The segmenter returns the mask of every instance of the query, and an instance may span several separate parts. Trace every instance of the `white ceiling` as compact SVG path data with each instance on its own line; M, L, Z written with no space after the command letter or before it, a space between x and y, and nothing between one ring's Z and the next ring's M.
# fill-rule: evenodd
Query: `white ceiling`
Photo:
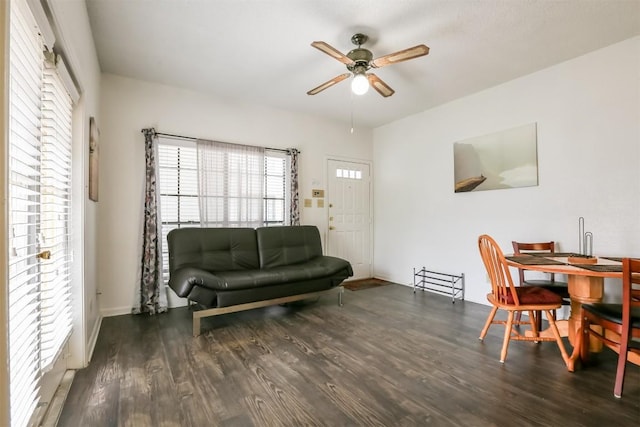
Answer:
M86 0L94 38L102 71L144 80L206 92L231 103L249 103L350 121L352 108L356 125L376 127L631 37L640 34L640 0L631 0ZM351 96L349 81L344 81L314 96L306 95L308 90L346 71L343 64L310 46L313 41L323 40L344 53L353 48L350 39L355 32L363 32L371 38L365 45L377 57L422 43L430 47L429 55L376 70L376 74L397 92L386 99L373 90L360 97Z

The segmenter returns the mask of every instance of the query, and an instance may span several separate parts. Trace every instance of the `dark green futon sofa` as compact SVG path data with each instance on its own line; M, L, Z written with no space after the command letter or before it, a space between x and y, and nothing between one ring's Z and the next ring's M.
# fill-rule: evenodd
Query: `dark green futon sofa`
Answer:
M178 295L198 304L204 309L193 312L193 336L200 335L200 318L310 298L338 287L341 305L342 289L341 283L354 274L349 262L339 258L323 255L319 232L316 226L281 226L256 228L186 228L171 230L168 235L170 286Z

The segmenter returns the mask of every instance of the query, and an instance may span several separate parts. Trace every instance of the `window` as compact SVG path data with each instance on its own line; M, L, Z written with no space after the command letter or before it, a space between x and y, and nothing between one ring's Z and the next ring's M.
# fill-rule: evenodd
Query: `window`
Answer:
M163 274L164 282L168 281L168 264L167 234L173 229L184 227L196 227L200 225L197 186L197 160L195 144L176 145L169 143L160 143L158 147L159 182L160 194L160 218L162 226L162 238Z
M71 122L73 102L57 68L55 55L43 55L45 47L38 24L26 2L12 2L10 8L9 65L8 222L9 353L10 417L12 426L25 426L37 420L36 409L41 399L41 389L48 370L55 363L72 331L70 260L71 190ZM52 48L53 43L49 40L47 47Z
M338 178L351 179L361 180L362 178L362 172L359 170L354 170L342 169L338 168L337 170L336 168L336 177Z
M266 226L273 225L285 225L287 222L287 205L289 192L288 190L289 180L286 178L289 176L288 157L285 153L279 152L267 152L265 156L265 164L264 171L265 175L264 184L264 223Z
M9 126L9 267L9 359L10 381L10 415L12 424L18 426L27 425L38 403L40 369L39 336L40 332L39 315L40 308L39 291L40 266L36 256L39 249L36 241L40 223L40 150L41 118L40 101L43 69L42 56L42 42L33 30L35 22L24 2L13 2L10 15Z
M44 85L42 95L41 178L40 201L41 209L39 242L41 251L48 251L50 258L41 262L41 310L40 315L41 329L40 340L42 368L46 370L56 359L71 332L72 326L71 293L71 252L70 248L71 230L71 191L72 133L71 129L72 101L63 84L54 65L46 64L44 71Z
M168 253L166 238L169 231L176 228L200 226L200 218L198 184L198 164L196 144L192 142L176 141L161 138L158 147L158 153L160 200L160 218L162 226L163 274L165 283L168 279ZM260 170L263 193L261 197L262 209L262 217L259 225L268 226L284 225L288 223L289 181L289 157L286 153L273 150L265 150L263 166ZM224 167L216 167L216 171L209 171L208 176L214 176L220 187L219 197L210 196L217 201L208 200L208 205L217 205L222 219L217 226L238 226L243 222L245 213L237 207L237 201L228 195L229 190L234 190L243 185L237 166L243 162L236 158L222 163Z

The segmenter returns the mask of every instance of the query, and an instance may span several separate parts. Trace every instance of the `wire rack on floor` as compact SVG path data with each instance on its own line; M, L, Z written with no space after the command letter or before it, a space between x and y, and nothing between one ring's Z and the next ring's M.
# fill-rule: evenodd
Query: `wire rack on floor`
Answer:
M452 304L457 299L464 300L464 273L457 275L427 270L425 266L418 270L414 267L413 284L413 292L415 293L417 289L425 290L452 297Z

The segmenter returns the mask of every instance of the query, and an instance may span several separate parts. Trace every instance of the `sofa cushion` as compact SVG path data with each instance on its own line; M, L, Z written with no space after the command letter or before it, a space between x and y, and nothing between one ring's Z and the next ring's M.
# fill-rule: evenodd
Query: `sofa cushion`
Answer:
M301 263L323 255L322 250L319 231L316 226L281 226L279 227L263 227L256 230L257 243L259 255L260 268L265 269Z
M320 256L309 261L297 264L282 266L266 269L247 271L234 271L216 272L215 276L220 280L215 283L210 283L218 290L234 290L261 287L290 282L298 282L307 280L325 278L340 273L345 273L347 277L352 275L351 265L347 261L337 258L326 256Z
M170 231L167 237L169 253L169 267L172 274L175 270L185 267L195 267L213 272L221 270L226 271L253 269L259 269L259 262L255 230L250 228L183 228Z

